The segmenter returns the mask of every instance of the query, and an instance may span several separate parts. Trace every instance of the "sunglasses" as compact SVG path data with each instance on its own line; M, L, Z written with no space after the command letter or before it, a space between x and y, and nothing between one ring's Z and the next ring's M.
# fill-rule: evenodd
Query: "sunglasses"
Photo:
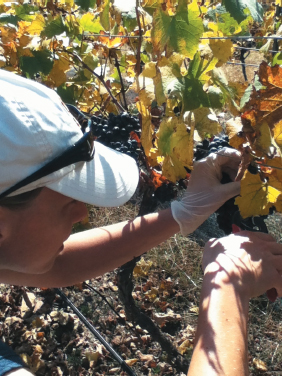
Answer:
M6 190L0 196L0 200L19 189L52 173L72 164L79 162L87 162L93 159L95 150L94 147L94 141L93 136L91 130L82 136L82 138L69 148L60 155L56 157L38 170Z

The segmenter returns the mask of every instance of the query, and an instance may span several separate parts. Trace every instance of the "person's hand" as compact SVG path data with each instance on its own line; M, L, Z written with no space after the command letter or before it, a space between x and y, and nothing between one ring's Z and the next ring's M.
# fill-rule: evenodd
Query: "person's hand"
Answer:
M226 201L240 193L240 182L233 182L225 184L221 184L222 172L228 173L231 179L235 179L240 161L240 153L234 149L226 148L222 148L219 153L213 153L206 158L196 162L185 194L181 201L173 201L171 205L172 215L180 227L181 233L184 235L191 233L197 228Z
M202 264L205 276L211 273L220 273L224 282L233 284L234 288L238 290L249 298L261 295L271 288L275 288L279 296L282 296L282 245L276 243L273 237L269 234L254 232L243 231L220 239L212 239L205 245Z

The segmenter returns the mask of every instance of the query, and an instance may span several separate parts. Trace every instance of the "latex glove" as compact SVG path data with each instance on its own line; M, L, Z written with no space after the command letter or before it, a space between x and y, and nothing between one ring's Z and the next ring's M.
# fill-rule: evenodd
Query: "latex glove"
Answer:
M240 153L234 149L224 148L217 153L213 153L206 158L199 161L194 164L194 168L189 181L188 187L181 201L173 201L171 205L172 214L176 222L179 224L182 235L187 235L195 230L213 213L226 201L240 193L240 182L233 182L225 184L221 184L222 172L227 172L233 181L236 176L241 157Z

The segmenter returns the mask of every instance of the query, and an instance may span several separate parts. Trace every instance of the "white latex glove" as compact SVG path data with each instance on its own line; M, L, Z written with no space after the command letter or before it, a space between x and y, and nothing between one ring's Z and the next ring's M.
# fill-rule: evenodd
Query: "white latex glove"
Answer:
M171 205L172 214L176 222L179 224L182 235L187 235L195 230L213 213L226 201L240 193L240 182L233 182L225 184L221 184L222 172L227 172L233 181L236 176L241 157L240 153L234 149L228 148L223 148L217 153L213 153L206 158L196 162L186 191L181 201L173 201Z

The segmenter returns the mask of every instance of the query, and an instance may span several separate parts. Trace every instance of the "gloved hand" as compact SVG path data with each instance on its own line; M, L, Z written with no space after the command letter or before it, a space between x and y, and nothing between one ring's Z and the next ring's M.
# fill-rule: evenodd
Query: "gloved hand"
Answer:
M206 158L199 161L194 164L194 168L189 181L188 187L181 201L173 201L171 205L172 214L176 222L179 224L182 235L187 235L195 230L213 213L226 201L240 193L240 182L233 182L225 184L221 184L222 172L226 172L233 181L236 176L241 157L239 152L234 149L228 148L223 148L217 153L213 153Z

